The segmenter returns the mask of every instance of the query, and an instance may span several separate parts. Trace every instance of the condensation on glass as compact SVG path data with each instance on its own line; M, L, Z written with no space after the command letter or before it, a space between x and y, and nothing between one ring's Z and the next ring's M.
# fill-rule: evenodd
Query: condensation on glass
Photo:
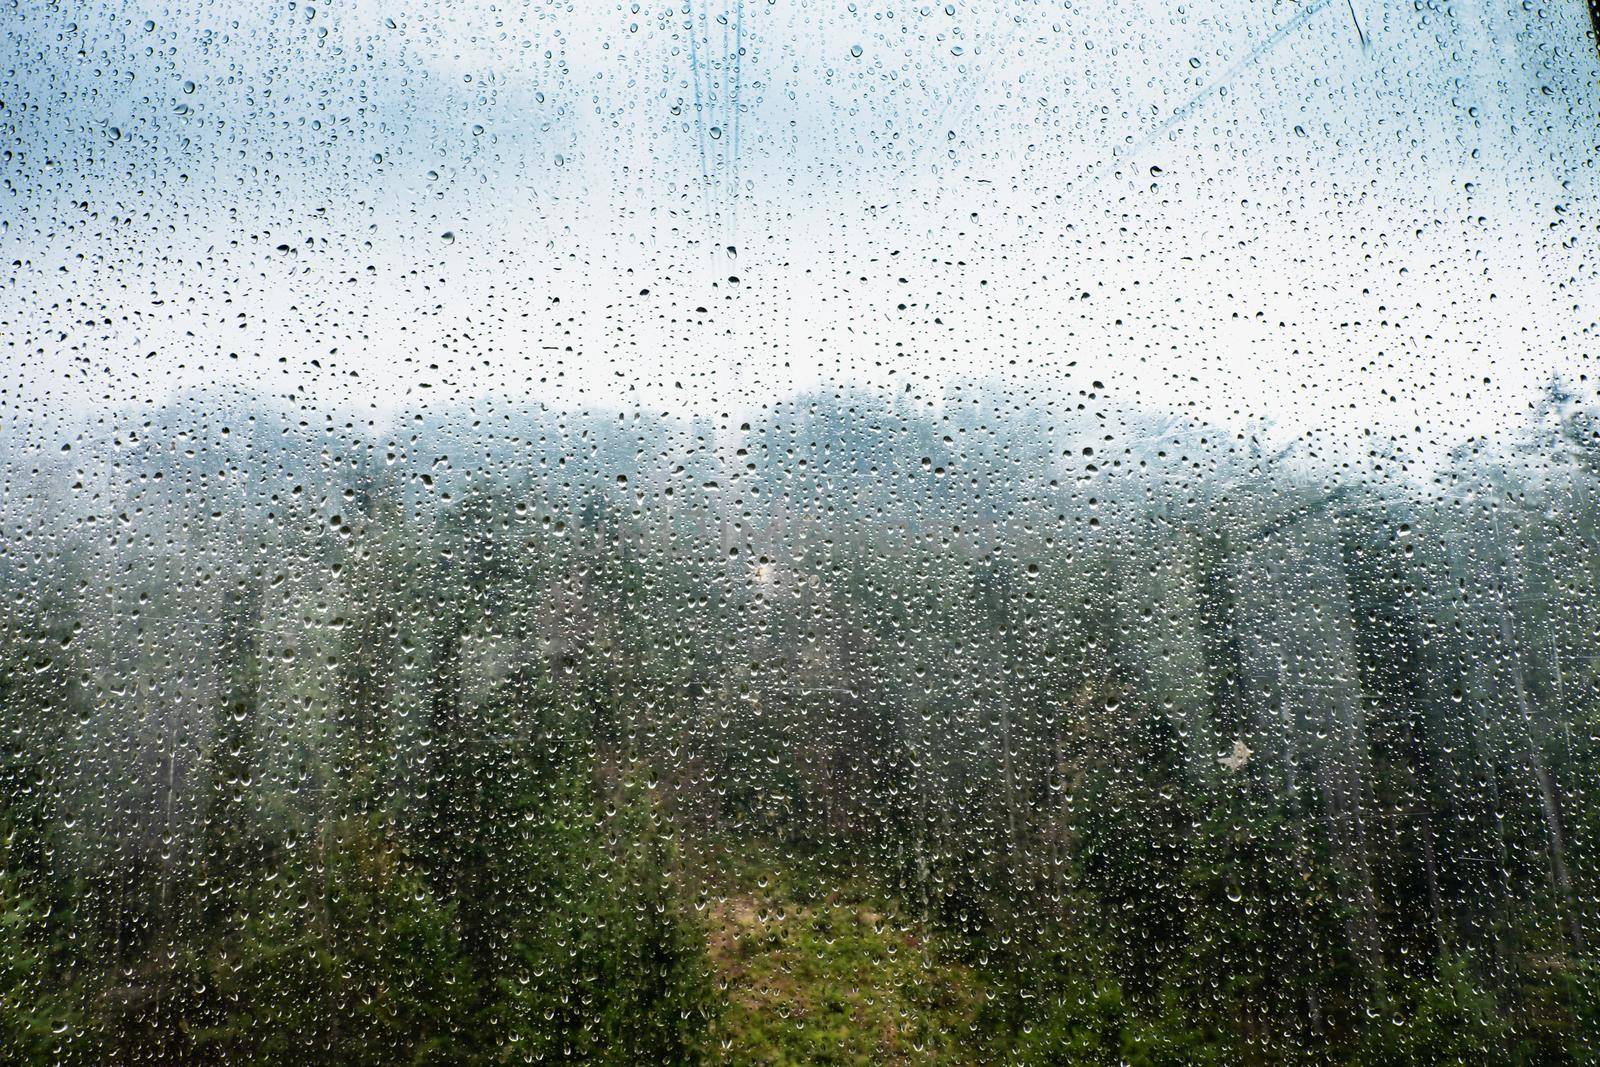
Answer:
M1400 0L1102 0L267 3L10 0L0 30L0 1061L23 1064L1596 1064L1600 1059L1600 401L1595 377L1600 50L1584 3Z

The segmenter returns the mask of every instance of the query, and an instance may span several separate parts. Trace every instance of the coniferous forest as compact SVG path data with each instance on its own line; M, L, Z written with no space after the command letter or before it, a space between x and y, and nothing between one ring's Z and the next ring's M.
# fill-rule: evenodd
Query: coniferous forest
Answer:
M0 1056L9 1062L79 1064L1597 1064L1600 1052L1600 398L1591 380L1555 381L1504 432L1418 463L1392 438L1355 451L1120 406L1087 382L1070 405L1019 404L1007 389L972 383L926 401L891 392L823 390L771 402L748 420L486 402L368 421L253 395L214 392L72 420L19 410L3 436L0 563Z

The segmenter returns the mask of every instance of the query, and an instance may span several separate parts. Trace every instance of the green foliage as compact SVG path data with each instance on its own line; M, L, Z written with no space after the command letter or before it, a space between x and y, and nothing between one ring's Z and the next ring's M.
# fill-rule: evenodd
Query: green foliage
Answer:
M1285 818L1275 806L1261 803L1245 774L1216 783L1208 818L1197 827L1196 842L1183 876L1190 907L1186 914L1185 959L1169 978L1186 990L1201 1013L1211 1019L1233 1020L1241 1033L1251 1035L1266 1061L1291 1058L1301 1049L1334 1042L1348 1029L1353 977L1344 946L1343 916L1327 856L1319 853L1297 823Z
M459 1062L468 1037L472 992L466 963L453 928L450 905L435 898L398 848L368 821L353 818L340 821L289 851L282 866L269 872L245 894L244 910L214 969L223 1018L219 1026L199 1035L198 1044L229 1062L299 1065L309 1060L352 1067Z
M484 435L441 418L393 443L392 464L298 418L255 429L275 452L206 458L252 478L198 478L158 450L103 449L153 494L119 518L112 555L88 523L44 553L0 558L0 588L13 615L0 637L0 1021L0 1058L27 1063L787 1063L1293 1064L1595 1063L1600 756L1598 451L1590 418L1559 413L1527 459L1463 452L1420 495L1276 462L1246 437L1174 422L1056 477L1078 430L1001 430L1013 413L955 406L936 418L842 394L769 410L732 450L709 439L685 456L662 423L533 415ZM740 453L741 488L717 487L721 452ZM250 507L208 496L246 481ZM977 477L1029 468L1048 478Z
M1492 993L1484 989L1462 956L1440 957L1434 976L1401 982L1390 992L1395 1001L1391 1013L1372 1021L1356 1060L1363 1067L1443 1067L1466 1064L1509 1065L1530 1062L1518 1054L1514 1027L1503 1017Z
M491 1011L492 1025L502 1044L500 1055L510 1062L616 1064L686 1062L697 1050L714 1005L703 930L687 911L674 884L675 848L643 786L624 782L610 790L605 809L595 806L586 781L562 782L541 817L527 824L520 849L537 851L542 865L521 912L506 919L511 947L507 970L498 982L499 1001Z
M1105 946L1084 932L1057 930L1050 945L1024 949L987 974L994 990L978 1029L988 1053L1013 1063L1031 1065L1082 1064L1086 1067L1176 1067L1183 1064L1228 1064L1241 1062L1240 1049L1224 1017L1186 1000L1181 990L1169 985L1140 998L1128 998L1106 958Z
M847 884L816 894L791 892L782 881L769 881L767 889L740 888L713 908L712 954L723 982L729 986L729 1002L713 1028L712 1057L719 1063L759 1065L846 1064L949 1064L970 1062L972 1050L967 1044L982 995L982 981L973 970L945 955L935 932L913 922Z
M31 1063L89 1062L94 1046L84 1027L81 981L61 967L66 948L62 941L63 928L52 922L37 900L24 889L16 873L0 870L0 1062Z
M1190 844L1187 828L1191 820L1179 784L1180 747L1171 724L1164 716L1152 716L1135 723L1114 759L1091 770L1086 791L1096 799L1081 819L1082 846L1080 852L1084 883L1093 893L1106 922L1123 933L1112 956L1120 987L1134 996L1153 995L1181 945L1186 901L1182 877Z
M1593 1067L1600 1064L1600 961L1584 961L1570 978L1568 994L1572 1005L1571 1020L1575 1033L1570 1045L1574 1062L1581 1067Z

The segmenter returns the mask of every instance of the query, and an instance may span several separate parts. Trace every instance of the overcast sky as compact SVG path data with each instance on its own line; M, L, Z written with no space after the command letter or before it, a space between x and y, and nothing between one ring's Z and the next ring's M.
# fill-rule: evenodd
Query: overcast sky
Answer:
M1586 374L1596 332L1598 70L1582 2L1545 6L1369 0L894 4L728 0L682 4L357 3L23 4L7 24L0 80L1 417L159 401L176 390L218 384L386 418L415 407L476 398L568 406L735 412L817 384L859 385L936 398L956 380L1001 380L1041 405L1101 380L1110 401L1346 439L1375 427L1422 452L1508 423L1552 373Z

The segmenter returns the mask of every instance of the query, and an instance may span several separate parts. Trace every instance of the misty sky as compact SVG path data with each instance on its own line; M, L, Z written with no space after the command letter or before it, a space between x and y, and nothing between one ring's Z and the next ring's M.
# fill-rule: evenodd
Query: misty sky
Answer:
M476 399L725 412L755 408L795 389L852 384L936 399L956 381L997 380L1034 403L1057 403L1099 380L1111 402L1348 438L1375 427L1421 451L1508 423L1550 374L1585 375L1596 332L1596 55L1582 2L1551 6L1366 0L893 4L727 0L674 5L500 3L36 4L23 1L6 22L0 77L0 245L7 266L0 292L0 417L127 407L204 385L389 416L421 406Z

